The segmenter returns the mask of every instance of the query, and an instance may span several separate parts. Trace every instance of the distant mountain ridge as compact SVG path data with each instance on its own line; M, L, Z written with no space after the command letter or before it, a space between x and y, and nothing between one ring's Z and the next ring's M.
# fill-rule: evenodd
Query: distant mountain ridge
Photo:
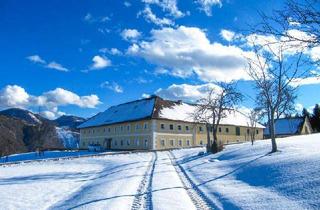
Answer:
M65 148L66 149L77 149L79 144L80 135L77 126L84 122L86 119L77 116L65 115L60 117L55 120L50 120L38 114L36 114L30 111L18 108L11 108L6 110L0 111L0 156L10 154L30 151L34 151L36 148L51 149Z

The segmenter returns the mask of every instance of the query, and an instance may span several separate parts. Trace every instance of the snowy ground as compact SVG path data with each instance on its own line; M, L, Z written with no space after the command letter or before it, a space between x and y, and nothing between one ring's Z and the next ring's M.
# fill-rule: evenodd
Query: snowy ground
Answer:
M280 152L269 155L270 141L257 141L253 147L248 143L227 146L225 150L219 154L198 156L199 151L204 151L200 148L177 150L173 151L127 154L66 160L28 163L24 164L0 167L0 209L133 209L231 209L320 209L320 163L320 134L286 138L278 141Z
M68 150L64 151L45 151L40 157L36 152L32 152L16 154L8 156L8 160L6 157L0 157L0 163L11 162L23 161L36 160L54 158L73 157L75 157L87 155L99 154L98 152L82 151L71 150Z

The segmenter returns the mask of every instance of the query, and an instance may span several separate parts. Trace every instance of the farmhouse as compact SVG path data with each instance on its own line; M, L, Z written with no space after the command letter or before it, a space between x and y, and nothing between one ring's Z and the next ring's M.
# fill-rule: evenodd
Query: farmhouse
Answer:
M182 102L183 101L175 101L165 100L157 96L134 101L111 107L105 111L96 115L79 126L80 130L80 148L86 149L91 145L99 145L105 149L134 150L158 150L174 148L179 148L199 146L207 144L207 137L205 125L200 123L194 123L191 114L195 109L195 105ZM231 111L226 118L222 119L220 127L218 129L218 139L220 143L226 143L250 141L250 130L248 117L237 111ZM256 139L262 139L264 126L257 124L255 129Z
M277 119L275 121L275 131L276 137L285 137L289 136L298 135L309 134L313 132L311 125L309 121L308 117L291 117L287 118L283 118ZM270 134L269 129L268 127L264 129L264 138L270 138Z

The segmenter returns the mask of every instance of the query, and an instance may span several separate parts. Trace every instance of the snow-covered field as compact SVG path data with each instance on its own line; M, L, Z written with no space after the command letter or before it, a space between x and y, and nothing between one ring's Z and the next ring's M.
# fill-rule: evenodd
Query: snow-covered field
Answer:
M23 161L36 160L46 159L55 158L74 157L89 155L98 154L98 152L93 152L82 150L84 151L71 150L67 150L65 151L44 151L44 153L40 156L35 152L22 153L18 154L9 155L6 159L6 157L0 157L0 163L11 162Z
M143 209L266 209L320 209L320 133L315 135L292 137L278 140L278 146L281 151L270 155L270 141L257 141L253 146L249 143L226 146L225 150L219 154L198 156L198 153L204 148L187 149L159 152L120 154L110 156L92 157L68 160L37 162L0 167L0 209Z

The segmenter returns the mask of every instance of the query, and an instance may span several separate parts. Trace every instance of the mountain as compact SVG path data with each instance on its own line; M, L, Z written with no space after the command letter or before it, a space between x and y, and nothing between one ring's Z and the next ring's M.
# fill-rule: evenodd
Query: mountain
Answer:
M49 120L37 114L35 114L27 110L22 109L18 108L11 108L6 110L0 111L0 115L1 115L18 119L25 121L27 124L36 125L40 124L44 121L49 121Z
M54 120L54 121L58 127L65 127L75 130L73 129L77 129L78 126L83 123L86 119L84 118L79 117L70 115L64 115Z
M62 116L55 120L50 120L32 112L27 110L16 108L11 108L6 110L0 111L0 156L9 154L33 151L38 148L49 149L77 149L78 147L80 136L77 126L84 122L84 118L73 116Z

